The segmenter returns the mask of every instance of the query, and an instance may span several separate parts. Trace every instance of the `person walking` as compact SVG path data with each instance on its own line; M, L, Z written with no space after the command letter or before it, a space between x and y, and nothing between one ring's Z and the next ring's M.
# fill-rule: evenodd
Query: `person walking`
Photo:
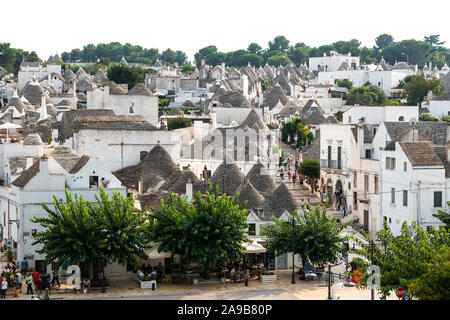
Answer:
M288 178L290 182L291 179L291 172L289 167L288 174Z
M297 179L295 172L292 178L294 186L295 185L296 177Z
M1 299L5 299L6 295L6 292L8 287L8 283L6 279L6 277L3 277L1 281L1 286L0 297Z
M57 285L58 283L58 288L60 288L59 275L59 271L58 269L54 269L52 274L53 276L53 278L51 284L53 287L56 281Z
M20 269L19 271L18 269L16 274L18 278L20 284L19 288L19 292L22 293L21 289L22 287L22 278L23 276L21 272L20 273Z
M284 174L284 171L282 167L280 171L280 176L283 181Z
M21 269L22 275L26 275L28 271L29 267L28 260L25 258L24 258L21 263Z
M17 273L14 278L13 287L14 285L14 297L18 297L19 295L19 289L21 284L19 279L17 275Z
M33 278L31 274L29 272L27 276L26 275L26 280L25 280L27 287L27 294L26 292L27 296L29 294L33 294Z
M38 271L36 270L38 269L34 269L34 272L32 274L33 282L35 286L35 292L37 292L39 288L38 288L40 281L40 275Z

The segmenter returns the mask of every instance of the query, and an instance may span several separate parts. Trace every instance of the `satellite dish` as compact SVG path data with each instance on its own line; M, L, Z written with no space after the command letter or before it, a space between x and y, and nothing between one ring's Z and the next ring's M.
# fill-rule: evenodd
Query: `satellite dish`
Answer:
M414 117L410 119L409 122L409 126L412 126L417 125L418 122L416 118L414 118Z

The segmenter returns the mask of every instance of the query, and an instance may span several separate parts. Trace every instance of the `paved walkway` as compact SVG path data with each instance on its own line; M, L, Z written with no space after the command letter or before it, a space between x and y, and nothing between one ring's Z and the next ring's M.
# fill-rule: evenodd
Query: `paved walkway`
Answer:
M256 300L267 299L279 299L322 300L327 299L328 291L324 281L313 280L309 281L300 280L296 275L296 284L291 284L291 270L281 270L276 271L277 277L277 281L272 283L263 283L258 280L249 281L247 288L243 283L216 283L197 285L191 285L158 283L157 289L153 291L150 289L140 289L136 280L128 279L110 279L110 286L105 294L98 291L93 291L87 294L80 293L76 294L70 293L57 294L53 292L50 295L50 299L60 300L83 299L182 299L188 300L193 299L209 300L222 299ZM341 288L336 285L333 289L333 294L340 296L340 300L366 300L370 299L370 291L353 288ZM13 298L13 289L8 289L6 300L26 300L31 297L22 293L19 297ZM343 266L334 267L333 272L338 272Z

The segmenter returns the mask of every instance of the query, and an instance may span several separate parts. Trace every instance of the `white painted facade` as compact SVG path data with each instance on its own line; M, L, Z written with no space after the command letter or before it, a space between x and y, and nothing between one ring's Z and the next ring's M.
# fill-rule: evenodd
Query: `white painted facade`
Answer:
M107 86L102 89L100 88L87 92L87 109L108 109L113 110L116 115L128 115L132 114L136 115L140 115L144 117L146 121L156 126L158 122L158 96L136 95L111 95L109 86ZM131 114L130 110L132 106L133 111Z
M159 142L169 153L176 164L180 162L180 134L176 132L159 130L104 130L83 129L73 133L73 137L65 141L64 145L69 146L80 154L88 154L100 161L104 167L111 171L115 171L129 166L136 165L140 162L140 152L143 151L149 152Z
M41 226L30 221L31 217L45 217L49 214L42 207L43 202L50 208L54 208L53 203L53 194L58 200L66 201L65 189L74 196L76 194L80 195L86 200L95 201L95 195L99 195L99 188L90 188L89 183L89 177L94 175L98 176L99 186L100 184L109 195L116 190L126 197L126 188L122 186L120 181L108 170L104 167L94 158L90 158L86 164L75 174L70 174L61 167L56 160L49 156L48 159L40 158L39 171L22 189L12 184L10 188L4 187L0 187L1 211L10 210L10 220L19 220L19 224L13 224L16 230L12 235L11 239L17 241L17 248L15 260L21 261L25 255L27 257L31 268L35 267L35 261L40 260L44 260L44 256L35 252L41 247L38 245L32 246L33 239L32 233L36 231L43 231Z
M309 69L313 71L318 71L321 66L325 70L330 72L337 71L344 62L347 62L348 66L357 69L360 65L360 58L351 56L350 54L346 55L342 55L335 52L331 51L328 57L325 52L323 57L309 57Z
M415 73L413 70L404 70L382 71L351 70L342 70L340 71L331 71L319 72L316 82L320 84L327 84L334 85L339 80L348 79L353 82L353 87L363 86L365 83L369 82L373 85L377 86L383 90L388 90L395 87L406 77Z
M450 100L432 100L428 101L428 104L423 105L428 108L430 115L431 115L439 119L443 116L447 116L450 115Z
M8 159L12 157L39 157L43 155L43 145L24 145L22 140L21 142L0 144L0 178L4 181L4 185L8 185L18 176L11 176L11 171L9 167L9 163Z
M25 66L21 66L18 72L18 90L21 91L31 79L35 76L39 80L43 78L48 76L48 74L54 73L61 74L61 65L48 65L45 67L42 65L40 63L38 67Z
M406 221L409 225L414 221L423 228L432 227L436 229L441 222L436 218L432 216L439 210L448 211L446 203L450 200L450 180L445 178L445 170L443 166L435 166L413 167L410 161L402 149L400 144L396 141L395 146L395 150L390 151L386 150L381 151L382 177L381 175L382 187L381 201L382 205L379 217L380 229L385 218L395 237L400 234L402 224ZM434 207L434 192L442 192L442 206L438 207ZM395 158L395 169L386 169L386 157ZM407 190L407 202L403 203L403 192ZM394 191L395 197L391 198Z
M418 106L361 106L355 105L346 110L343 114L343 124L355 124L359 123L359 120L364 118L365 119L364 123L378 125L384 121L393 122L400 121L407 122L413 118L417 121L418 119Z

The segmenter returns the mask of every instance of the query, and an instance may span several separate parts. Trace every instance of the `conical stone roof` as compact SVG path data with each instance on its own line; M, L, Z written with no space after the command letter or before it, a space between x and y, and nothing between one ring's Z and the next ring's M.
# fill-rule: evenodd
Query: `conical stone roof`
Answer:
M247 202L246 209L250 209L263 208L264 206L265 199L255 188L250 181L247 180L247 182L239 187L236 192L240 194L239 198L236 203L242 206L246 200Z
M267 126L262 120L256 112L255 109L251 109L247 117L241 125L241 128L245 128L246 126L250 128L255 128L255 126L261 130L267 131L271 131L270 130Z
M298 207L298 206L293 196L289 190L283 182L278 187L273 193L266 198L264 205L264 216L268 217L274 216L278 218L287 210L291 215Z
M230 195L234 195L236 191L239 187L244 181L245 177L243 173L239 169L235 163L229 158L226 158L229 160L222 163L215 171L210 180L213 185L213 189L216 185L220 185L219 191L226 194Z
M250 170L247 174L246 178L261 194L266 195L270 194L276 190L276 186L270 175L264 165L258 160L257 162Z

